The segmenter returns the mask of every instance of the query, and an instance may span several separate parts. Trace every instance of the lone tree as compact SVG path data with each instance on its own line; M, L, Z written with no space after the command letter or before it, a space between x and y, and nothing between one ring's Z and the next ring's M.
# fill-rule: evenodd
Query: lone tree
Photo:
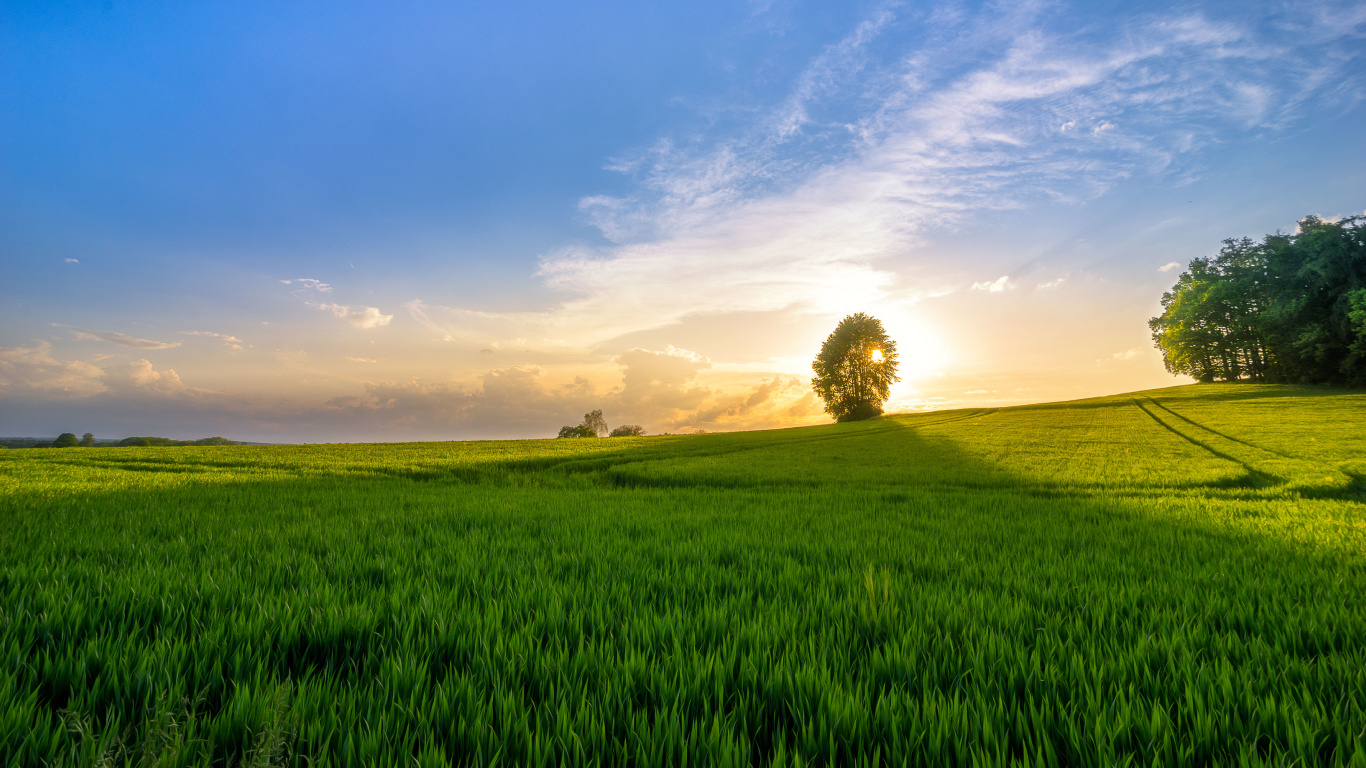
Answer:
M895 342L888 337L880 321L864 313L857 313L845 317L826 340L812 365L815 374L812 380L813 389L825 401L825 410L840 422L870 419L882 414L882 404L889 397L891 384L899 380L897 373L898 361Z
M74 447L79 445L78 439L74 433L67 432L59 435L52 443L52 447Z
M562 438L597 437L608 431L607 423L600 408L585 414L582 424L575 426L566 426L561 428L557 437Z

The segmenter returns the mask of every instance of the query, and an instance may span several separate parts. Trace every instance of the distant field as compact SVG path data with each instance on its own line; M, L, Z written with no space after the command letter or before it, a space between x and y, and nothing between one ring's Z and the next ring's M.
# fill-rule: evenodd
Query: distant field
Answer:
M1290 387L1204 384L1059 404L932 413L805 429L679 437L374 445L19 450L0 452L0 758L10 765L316 765L803 764L1322 765L1366 764L1366 393Z

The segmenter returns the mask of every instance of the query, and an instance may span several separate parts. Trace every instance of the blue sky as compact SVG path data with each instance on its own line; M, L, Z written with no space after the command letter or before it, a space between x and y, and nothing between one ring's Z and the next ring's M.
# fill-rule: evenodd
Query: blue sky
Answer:
M1147 339L1146 320L1188 259L1216 252L1222 239L1291 229L1302 215L1351 216L1366 208L1366 150L1361 139L1366 3L760 3L400 4L358 3L0 3L0 433L47 435L61 431L303 441L547 436L593 407L656 432L779 426L824 420L808 389L809 361L839 317L858 310L880 316L902 347L904 378L891 405L904 410L1081 397L1173 383Z

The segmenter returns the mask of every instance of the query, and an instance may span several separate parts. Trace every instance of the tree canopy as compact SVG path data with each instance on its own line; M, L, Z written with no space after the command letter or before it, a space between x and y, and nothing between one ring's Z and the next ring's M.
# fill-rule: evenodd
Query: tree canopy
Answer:
M897 375L898 360L895 342L888 337L880 321L864 313L857 313L845 317L825 341L812 365L814 373L812 387L825 403L825 410L841 422L873 418L882 414L882 405L890 395L890 386L900 379Z
M1226 240L1217 257L1195 259L1161 300L1164 312L1148 322L1156 347L1162 352L1167 370L1203 381L1248 379L1279 382L1366 385L1366 217L1352 217L1331 223L1311 215L1301 221L1294 235L1273 234L1256 243L1249 238Z
M599 437L608 431L607 423L600 408L586 413L581 424L576 426L566 426L561 428L557 437L560 438Z

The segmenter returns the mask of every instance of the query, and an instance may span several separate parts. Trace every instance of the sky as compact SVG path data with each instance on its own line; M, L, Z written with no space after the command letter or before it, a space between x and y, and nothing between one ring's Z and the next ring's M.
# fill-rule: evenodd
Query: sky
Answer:
M599 407L611 425L640 424L652 433L779 428L830 421L809 386L811 360L841 317L861 311L879 318L899 347L901 376L886 409L897 412L1062 400L1189 383L1166 372L1145 324L1189 260L1217 253L1224 239L1291 231L1303 216L1342 217L1366 212L1366 2L606 2L25 2L0 1L0 436L207 436L275 443L550 437Z

